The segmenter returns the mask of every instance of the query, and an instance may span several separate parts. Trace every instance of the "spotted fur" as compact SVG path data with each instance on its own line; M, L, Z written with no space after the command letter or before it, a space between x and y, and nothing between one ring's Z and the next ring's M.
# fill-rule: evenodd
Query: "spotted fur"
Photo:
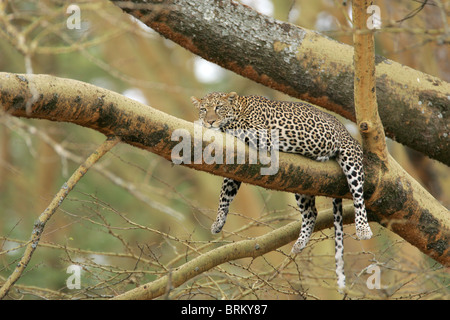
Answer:
M220 130L224 132L233 132L241 139L256 146L258 136L247 132L267 132L274 129L278 130L279 134L278 149L283 152L297 153L318 161L336 160L345 174L353 199L355 214L356 235L360 239L371 239L372 233L367 218L363 195L364 174L362 159L362 149L358 142L351 136L342 124L333 116L305 103L280 101L273 101L261 96L238 96L235 92L229 93L215 93L207 94L203 99L190 98L199 111L199 117L205 127ZM294 194L302 217L302 224L299 237L292 249L293 253L298 253L306 246L313 231L317 215L314 196ZM211 232L216 233L221 231L225 223L229 205L236 195L241 182L225 178L222 185L218 213L216 220L212 225ZM340 287L346 282L343 270L343 239L342 216L342 200L337 199L333 200L336 248L336 270ZM269 148L272 142L268 139Z

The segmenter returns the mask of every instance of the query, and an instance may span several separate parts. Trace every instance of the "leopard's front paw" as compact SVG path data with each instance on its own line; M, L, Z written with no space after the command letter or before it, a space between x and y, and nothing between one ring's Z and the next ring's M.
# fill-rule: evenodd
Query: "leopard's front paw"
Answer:
M309 239L305 239L301 237L299 237L295 243L292 248L291 253L296 254L300 253L306 246L308 242Z

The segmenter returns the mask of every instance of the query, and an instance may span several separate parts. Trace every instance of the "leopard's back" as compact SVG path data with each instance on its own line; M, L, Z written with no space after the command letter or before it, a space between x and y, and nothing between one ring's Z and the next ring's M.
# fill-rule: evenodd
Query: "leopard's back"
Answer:
M344 139L353 142L353 139L343 125L334 116L322 111L311 105L300 102L278 101L270 100L260 96L242 96L242 104L247 106L243 116L250 124L254 118L264 122L266 129L270 130L277 129L279 136L279 150L285 152L298 153L313 159L322 161L335 157Z

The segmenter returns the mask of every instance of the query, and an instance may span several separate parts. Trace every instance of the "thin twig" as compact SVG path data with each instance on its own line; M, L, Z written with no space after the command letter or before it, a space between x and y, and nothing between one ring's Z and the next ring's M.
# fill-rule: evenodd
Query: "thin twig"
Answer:
M34 225L30 240L27 245L24 254L13 272L8 278L0 289L0 299L2 299L6 296L10 289L21 276L28 264L34 252L38 245L41 236L44 230L45 225L60 206L69 193L92 166L105 154L119 142L121 138L115 137L109 137L104 143L100 145L96 151L91 154L88 158L72 175L55 196L49 206L44 210L36 221Z

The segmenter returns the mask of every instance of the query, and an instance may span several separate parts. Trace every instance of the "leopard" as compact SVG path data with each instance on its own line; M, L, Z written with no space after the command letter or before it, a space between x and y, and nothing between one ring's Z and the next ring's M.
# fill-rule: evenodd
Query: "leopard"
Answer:
M202 126L206 128L233 134L247 143L256 146L258 137L244 132L268 132L273 129L278 131L277 147L280 152L295 153L317 161L326 161L332 159L337 161L345 176L353 201L355 213L355 225L357 237L362 240L370 239L373 235L368 221L364 199L364 182L363 151L360 144L337 118L307 102L272 100L259 95L240 96L235 92L224 93L220 92L212 92L201 98L191 97L191 102L198 111L200 121ZM315 196L295 193L295 199L302 218L299 236L292 248L292 254L298 254L305 248L312 235L318 213L315 204ZM343 260L344 240L343 223L342 198L334 198L333 203L333 214L335 234L335 257L337 281L339 288L345 287L345 280ZM241 184L238 180L225 177L222 182L216 219L211 227L211 232L215 234L219 233L225 225L230 205L237 194ZM276 143L267 139L269 150ZM236 135L237 130L240 134Z

